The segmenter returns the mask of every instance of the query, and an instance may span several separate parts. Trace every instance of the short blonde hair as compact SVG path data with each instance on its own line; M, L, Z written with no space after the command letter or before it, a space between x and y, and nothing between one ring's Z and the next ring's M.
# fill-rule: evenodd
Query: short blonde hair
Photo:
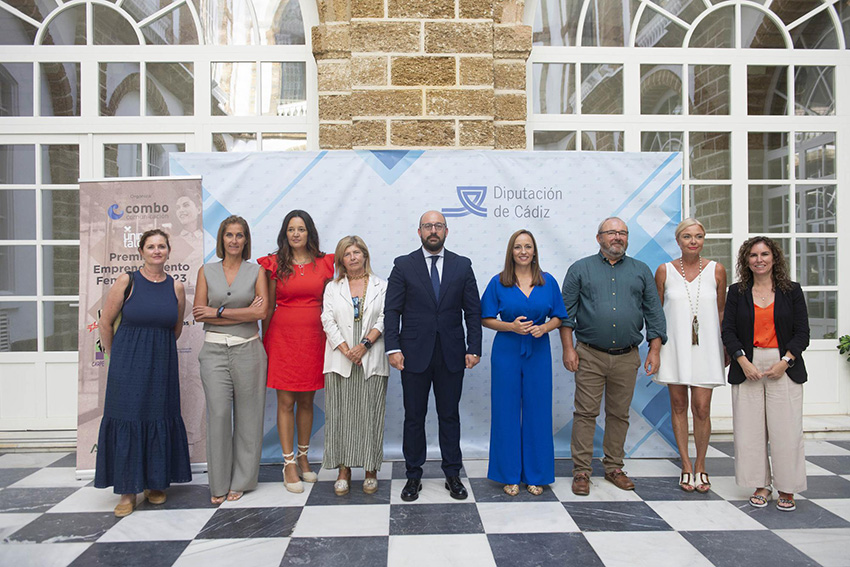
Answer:
M677 240L682 232L688 228L692 226L699 226L702 230L704 234L707 232L704 226L700 221L693 217L688 217L681 221L677 226L675 232L675 237Z
M239 215L231 215L222 221L219 227L216 244L216 254L218 258L224 259L225 253L223 239L226 228L232 224L238 224L242 226L245 237L245 244L243 248L241 256L243 260L247 260L251 258L251 236L249 227L247 221Z
M362 238L356 235L350 235L342 238L337 245L334 254L334 262L337 274L336 281L340 281L343 277L347 276L347 272L343 262L343 257L345 250L351 246L355 246L360 249L364 256L364 265L365 273L369 274L373 274L370 262L370 254L366 245Z

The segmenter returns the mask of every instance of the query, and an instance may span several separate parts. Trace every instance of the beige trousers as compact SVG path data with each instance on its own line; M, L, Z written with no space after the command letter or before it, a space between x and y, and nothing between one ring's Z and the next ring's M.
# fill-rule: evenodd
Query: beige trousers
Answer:
M798 493L807 490L802 422L803 387L784 374L778 379L747 380L743 383L732 386L733 427L736 481L739 486L766 487L772 484L779 492ZM781 359L778 349L754 348L753 363L758 370L763 372Z

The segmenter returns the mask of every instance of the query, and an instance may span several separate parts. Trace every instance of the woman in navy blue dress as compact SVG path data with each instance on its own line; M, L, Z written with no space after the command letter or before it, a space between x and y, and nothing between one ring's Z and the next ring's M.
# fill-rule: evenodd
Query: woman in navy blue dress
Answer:
M184 285L169 276L164 270L170 250L168 235L158 228L144 233L140 240L139 251L144 263L140 269L120 276L107 295L99 325L103 347L110 356L104 410L99 432L95 484L99 488L112 487L121 498L114 512L119 517L129 515L136 506L136 494L142 492L151 504L163 504L166 499L165 489L173 482L187 482L191 480L187 435L180 411L179 376L176 340L182 331L185 302ZM114 338L112 324L120 313L122 319ZM129 296L124 302L124 293L130 283L133 278Z
M551 275L541 270L536 242L532 234L525 229L514 232L508 243L504 270L491 279L481 299L483 326L497 331L491 355L491 430L488 478L505 484L504 491L511 496L518 495L520 482L525 483L529 492L534 495L542 494L544 485L554 483L554 447L552 419L552 364L549 333L560 326L567 314L557 282Z

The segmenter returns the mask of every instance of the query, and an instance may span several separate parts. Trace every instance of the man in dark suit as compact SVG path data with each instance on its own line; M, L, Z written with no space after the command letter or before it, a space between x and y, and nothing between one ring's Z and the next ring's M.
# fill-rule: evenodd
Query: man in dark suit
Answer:
M444 249L444 244L448 231L445 217L437 211L428 211L420 219L418 231L423 246L409 254L396 258L388 283L385 310L385 344L390 364L401 372L405 413L403 436L403 451L406 463L408 480L401 494L403 501L415 501L421 488L422 466L426 459L425 423L430 389L433 384L439 427L439 441L442 457L442 469L446 477L445 485L454 499L465 499L468 494L459 477L461 466L459 402L461 396L464 370L473 368L480 360L482 335L479 293L470 260ZM466 323L466 342L464 338L463 319Z

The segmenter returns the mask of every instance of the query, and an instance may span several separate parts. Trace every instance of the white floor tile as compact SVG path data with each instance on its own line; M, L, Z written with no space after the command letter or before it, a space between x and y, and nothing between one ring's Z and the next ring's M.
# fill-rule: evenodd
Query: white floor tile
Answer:
M504 503L478 503L477 507L486 533L529 533L576 532L581 531L569 515L563 505L559 502L519 503L506 502Z
M17 531L37 518L42 515L39 513L2 513L0 516L0 543L5 538Z
M814 499L811 501L836 515L850 522L850 498L842 498L840 499ZM795 498L799 498L799 495L795 495Z
M466 503L475 502L475 498L469 482L465 479L461 479L469 494L468 498L464 500L457 500L452 498L449 492L445 487L445 479L441 478L437 479L422 479L422 490L419 494L419 498L415 502L409 503L402 500L400 494L406 482L406 479L395 479L392 481L391 494L391 504L415 504L424 503L433 504Z
M335 505L333 506L309 506L304 508L292 534L293 537L336 537L359 536L389 536L390 505Z
M830 476L834 474L830 471L808 461L806 461L805 464L806 476Z
M111 489L101 489L93 487L83 487L66 498L49 510L50 512L55 513L94 512L112 512L120 500L120 496L116 494ZM141 498L137 496L137 502L141 503Z
M488 473L489 461L488 459L480 459L478 460L464 460L464 470L468 478L486 478Z
M742 487L737 485L734 476L711 476L711 490L726 500L747 500L754 490L754 487Z
M208 477L208 473L197 473L193 472L192 476L192 480L188 483L184 484L197 485L208 485L209 482Z
M819 563L824 567L845 567L849 564L848 557L848 542L850 542L850 528L843 529L816 529L794 530L775 530L776 534Z
M765 526L755 520L728 502L724 501L655 501L646 503L673 528L678 531L765 530Z
M681 471L678 466L666 459L624 459L624 465L623 470L627 472L630 477L679 477Z
M8 453L0 456L0 468L28 468L45 467L53 463L66 456L69 453L52 452L47 453Z
M456 535L389 536L388 566L395 567L495 567L495 562L486 535L482 534Z
M732 455L728 455L711 446L709 446L707 450L706 457L710 458L715 457L729 457ZM692 457L696 455L696 447L692 440L690 441L688 446L689 448L689 453Z
M561 477L557 477L555 483L549 486L560 501L569 502L592 502L615 501L642 501L635 491L625 491L618 488L611 483L606 481L601 477L595 477L591 478L590 494L587 496L578 496L572 493L572 478Z
M318 474L320 481L335 481L338 477L338 469L330 469L322 467ZM392 479L392 462L383 462L377 476L378 480L388 480ZM358 481L362 482L365 478L365 470L362 468L352 468L352 481Z
M210 567L216 565L249 565L253 567L278 567L289 544L289 538L258 538L254 539L213 539L192 541L173 565L173 567Z
M9 486L12 488L31 488L54 487L83 487L91 482L88 480L77 480L75 476L75 468L56 467L58 468L43 468Z
M711 562L677 532L590 532L583 534L607 567L680 567L685 565L689 567L712 567Z
M14 567L66 567L88 548L92 543L66 543L42 544L6 544L0 545L0 565Z
M312 490L315 486L315 483L303 483L305 489L303 493L294 493L287 491L282 483L259 483L257 489L245 492L240 500L234 501L226 501L220 505L221 508L238 508L300 506L304 506Z
M136 511L124 518L99 538L98 542L143 541L168 541L191 540L197 535L217 509L193 509L187 510Z
M844 455L850 455L850 450L848 450L823 440L808 439L804 441L805 445L805 456Z

